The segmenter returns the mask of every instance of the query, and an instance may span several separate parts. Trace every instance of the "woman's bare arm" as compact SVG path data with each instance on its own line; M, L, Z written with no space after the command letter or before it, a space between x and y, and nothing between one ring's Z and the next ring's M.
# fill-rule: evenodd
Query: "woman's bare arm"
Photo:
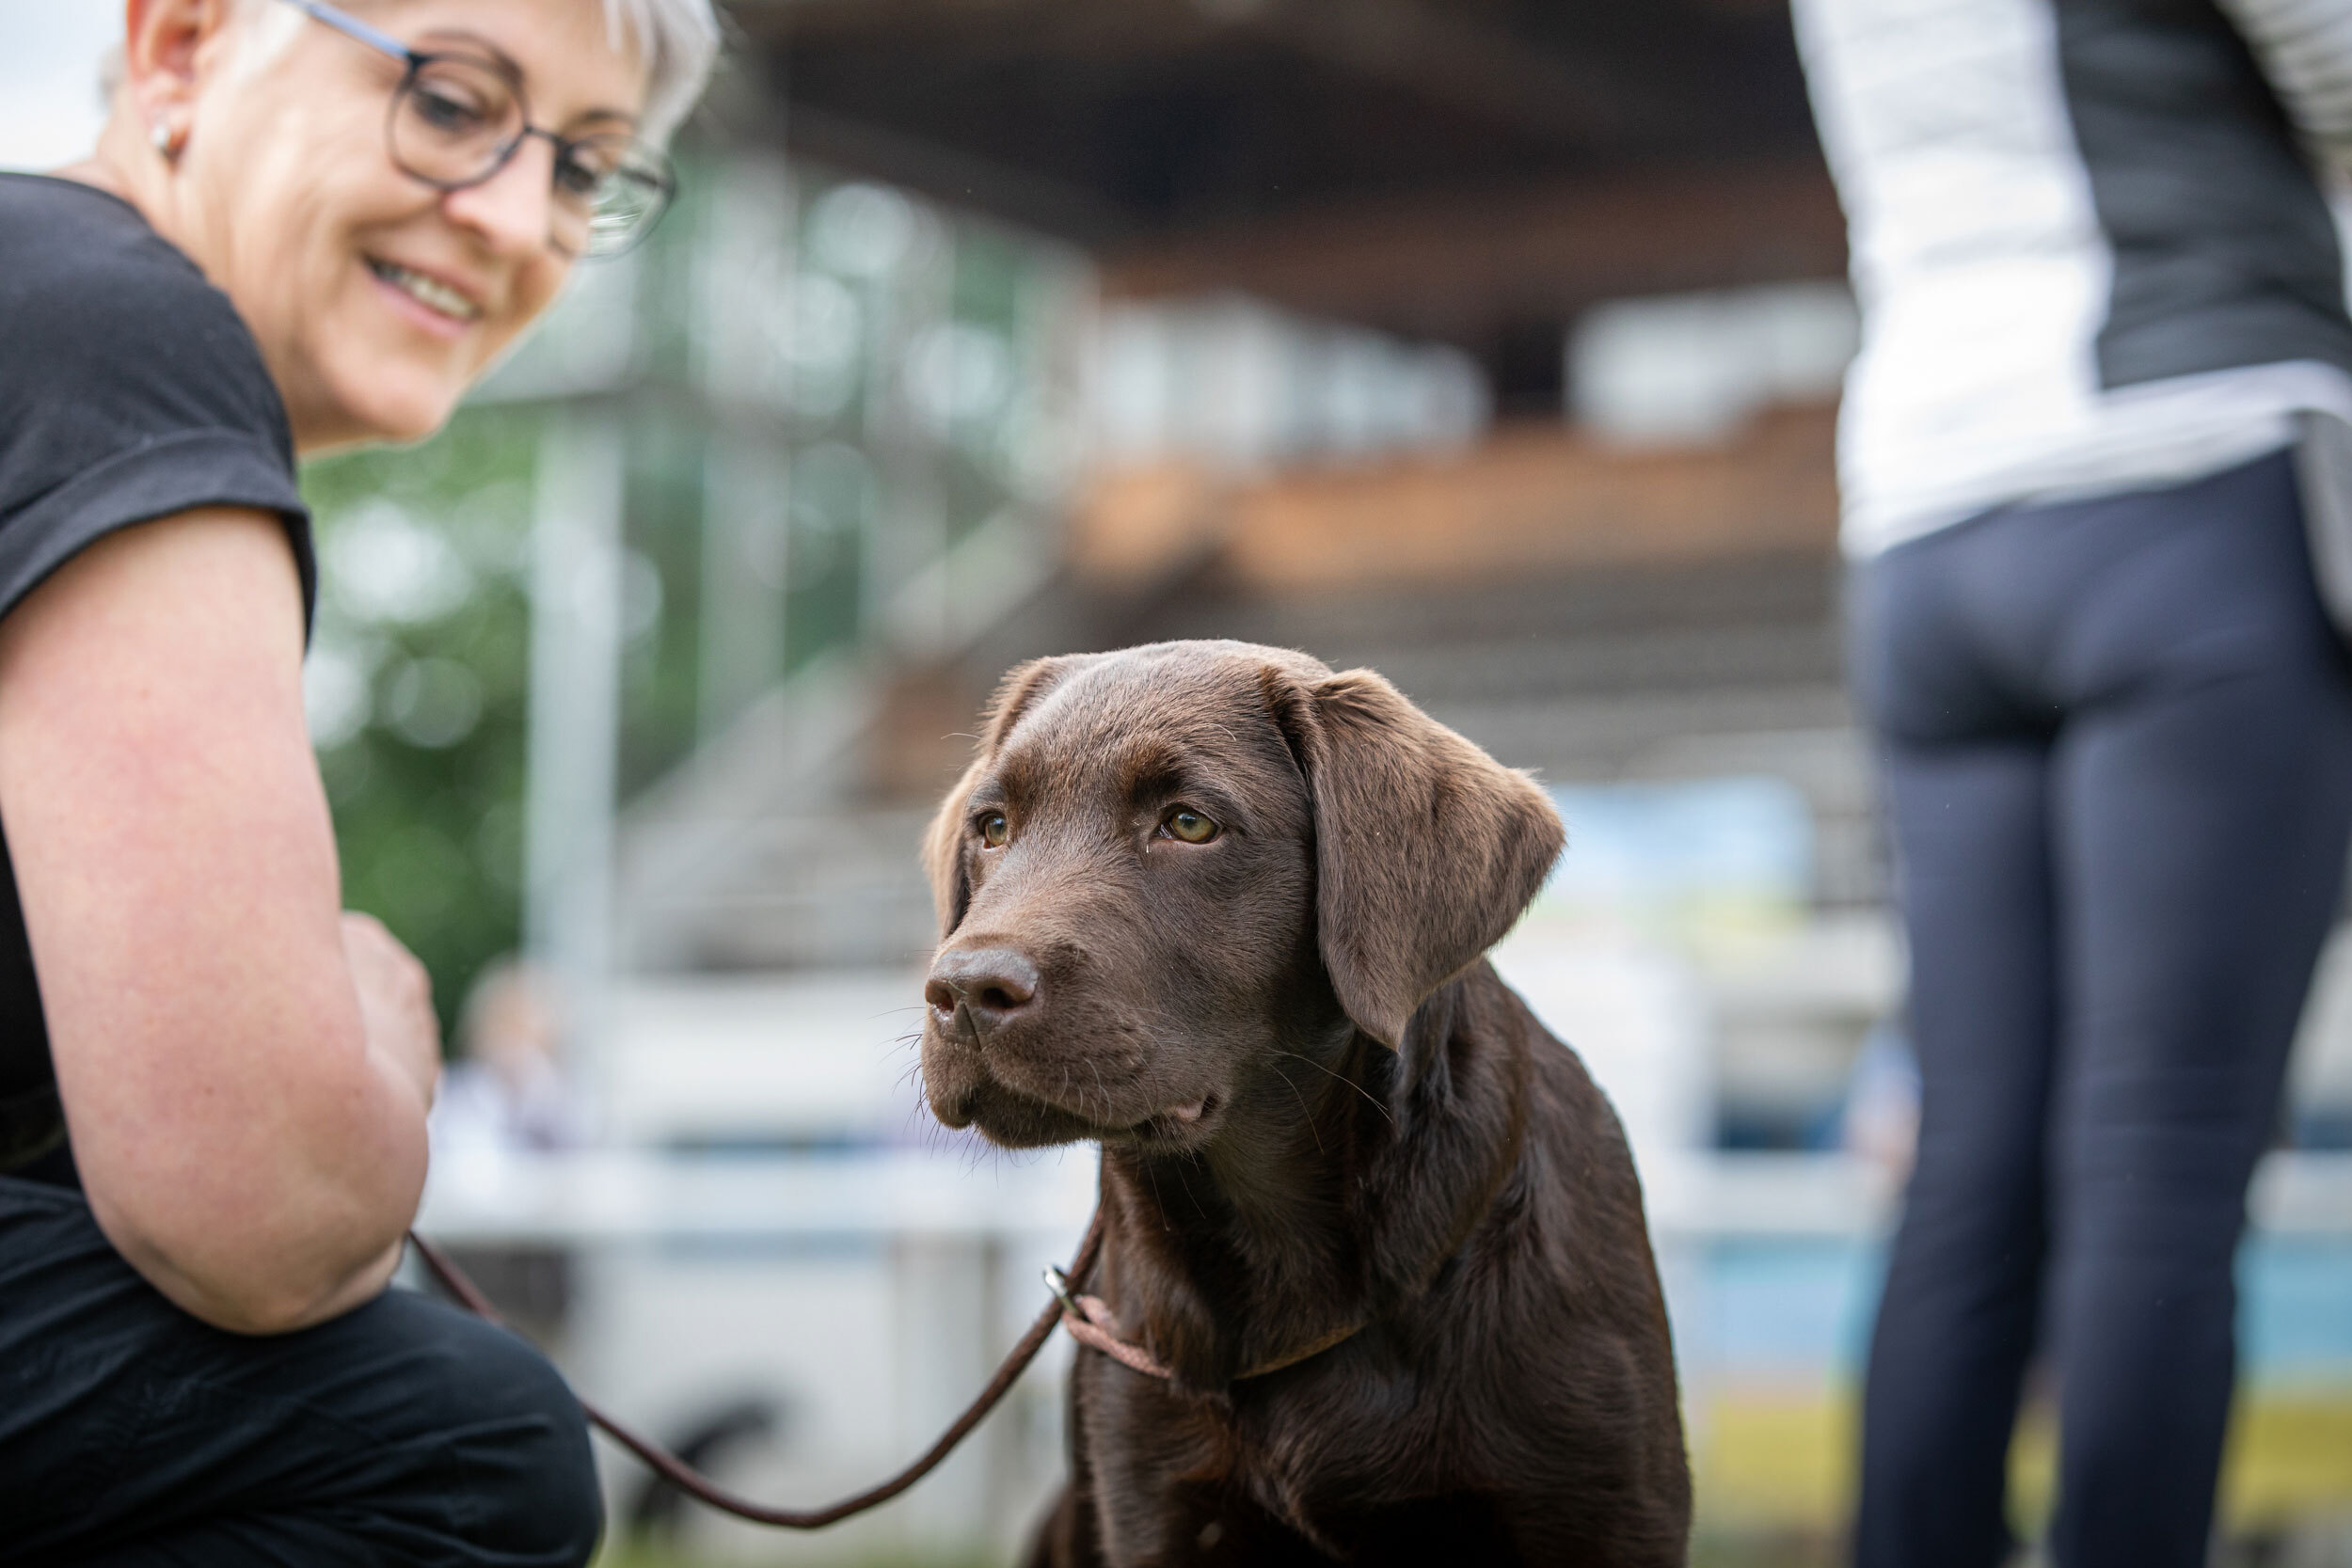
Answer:
M335 1315L382 1288L420 1195L437 1043L420 970L381 928L345 927L330 823L304 721L299 680L304 611L281 525L255 512L208 510L124 530L84 549L0 622L0 813L17 878L77 1164L98 1222L127 1260L194 1316L235 1332L279 1332Z

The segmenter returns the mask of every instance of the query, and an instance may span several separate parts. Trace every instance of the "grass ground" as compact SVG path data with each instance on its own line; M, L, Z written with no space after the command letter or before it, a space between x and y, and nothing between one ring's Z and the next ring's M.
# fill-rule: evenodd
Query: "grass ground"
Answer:
M1831 1543L1794 1537L1787 1539L1746 1542L1700 1542L1695 1544L1690 1568L1830 1568L1836 1560ZM742 1560L730 1558L724 1564L669 1552L656 1546L639 1544L610 1546L597 1560L596 1568L742 1568ZM888 1557L863 1560L840 1568L1002 1568L1002 1564L985 1564L967 1559L931 1559Z
M723 1563L688 1554L681 1554L654 1542L608 1542L596 1560L594 1568L741 1568L745 1560L730 1557ZM835 1562L831 1568L1002 1568L989 1560L965 1557L930 1557L887 1555L858 1559L851 1562Z
M1724 1400L1715 1405L1693 1455L1701 1529L1743 1542L1754 1540L1828 1541L1850 1508L1856 1442L1854 1399L1848 1389L1832 1395ZM2245 1395L2233 1418L2221 1488L2221 1513L2226 1528L2249 1539L2291 1533L2316 1524L2337 1527L2352 1511L2352 1391L2338 1389L2300 1397L2273 1390ZM2046 1521L2056 1481L2056 1429L2047 1406L2029 1405L2011 1450L2010 1490L2014 1526L2028 1538ZM1777 1568L1783 1556L1726 1559L1726 1562ZM1818 1545L1788 1562L1827 1561Z
M1700 1518L1691 1568L1837 1568L1842 1561L1840 1533L1851 1497L1854 1402L1849 1390L1835 1395L1722 1401L1695 1442ZM2220 1560L2231 1568L2352 1568L2352 1390L2338 1388L2315 1398L2265 1391L2246 1397L2233 1421L2223 1485L2223 1514L2232 1538ZM2047 1409L2030 1407L2011 1453L2011 1492L2018 1528L2030 1537L2047 1514L2055 1469L2055 1429ZM730 1557L723 1566L639 1542L609 1546L597 1568L738 1568L759 1560ZM978 1560L879 1556L851 1561L833 1559L827 1568L998 1568ZM772 1560L801 1561L787 1546Z
M1693 1542L1690 1568L1843 1568L1841 1544L1834 1538L1811 1532L1796 1531L1724 1537L1704 1535ZM2274 1535L2259 1534L2227 1542L2217 1560L2218 1568L2352 1568L2352 1549L2340 1543L2297 1545ZM748 1560L731 1557L723 1562L668 1552L643 1544L607 1548L596 1568L743 1568ZM968 1559L892 1556L834 1564L832 1568L1004 1568L1001 1564Z

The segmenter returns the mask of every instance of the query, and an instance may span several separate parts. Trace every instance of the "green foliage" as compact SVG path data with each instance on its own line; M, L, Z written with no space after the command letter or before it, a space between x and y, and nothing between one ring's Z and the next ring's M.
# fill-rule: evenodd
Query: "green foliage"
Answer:
M698 739L702 526L707 433L658 403L629 423L624 531L624 631L616 786L620 800L628 800L685 757Z
M415 449L337 457L309 465L302 482L316 520L323 589L306 674L314 735L335 819L347 906L376 915L428 965L445 1023L480 968L518 942L520 913L529 631L526 582L536 416L525 411L492 408L463 411L441 435Z

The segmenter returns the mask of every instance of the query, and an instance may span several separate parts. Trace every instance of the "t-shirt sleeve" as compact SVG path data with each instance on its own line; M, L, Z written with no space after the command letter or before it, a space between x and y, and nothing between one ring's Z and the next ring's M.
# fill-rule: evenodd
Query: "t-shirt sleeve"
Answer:
M127 210L86 212L107 198L74 194L78 201L28 256L21 235L0 267L0 613L4 613L78 551L118 529L202 507L247 507L281 517L294 556L307 618L316 591L309 517L295 484L291 440L283 407L250 334L227 297Z
M2236 25L2296 125L2338 163L2352 162L2352 8L2339 0L2220 0L2220 9Z

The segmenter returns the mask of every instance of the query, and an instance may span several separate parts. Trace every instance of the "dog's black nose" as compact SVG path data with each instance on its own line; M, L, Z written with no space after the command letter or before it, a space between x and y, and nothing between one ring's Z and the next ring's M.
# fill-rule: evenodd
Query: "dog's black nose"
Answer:
M952 1025L959 1004L970 1009L976 1027L985 1033L1036 1005L1041 983L1035 964L1022 954L1008 948L952 949L937 956L925 989L926 999L943 1024Z

